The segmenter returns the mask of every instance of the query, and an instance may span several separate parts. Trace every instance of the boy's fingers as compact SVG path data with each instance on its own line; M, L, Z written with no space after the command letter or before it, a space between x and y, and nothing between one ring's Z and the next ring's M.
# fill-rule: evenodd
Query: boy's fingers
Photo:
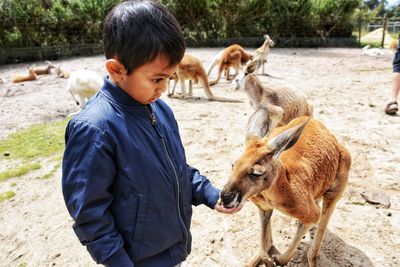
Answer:
M238 212L243 207L244 206L240 204L239 206L232 208L226 208L222 205L218 203L215 207L216 210L223 213L230 214Z

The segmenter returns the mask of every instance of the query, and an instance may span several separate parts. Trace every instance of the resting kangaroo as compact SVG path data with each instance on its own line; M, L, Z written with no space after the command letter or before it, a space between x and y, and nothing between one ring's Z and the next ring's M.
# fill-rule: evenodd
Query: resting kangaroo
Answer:
M56 67L49 61L46 61L47 65L45 66L36 66L32 67L36 75L40 75L51 74L51 69Z
M272 247L272 232L270 218L274 208L300 221L295 237L286 252L281 255L273 255L273 261L279 265L284 265L289 262L303 237L314 224L318 224L316 235L307 255L310 267L317 267L317 258L319 254L325 231L336 204L341 197L347 184L351 160L350 155L346 148L339 144L336 139L326 128L322 123L309 117L305 116L292 120L288 125L276 128L269 134L261 138L260 134L265 131L259 128L247 134L245 151L235 163L231 174L221 193L222 202L227 207L233 207L243 203L249 198L258 208L261 221L261 232L260 249L245 266L257 266L261 264L268 266L274 266L268 253ZM322 208L318 203L322 198Z
M215 81L211 81L209 85L213 85L219 82L220 79L223 72L225 71L227 80L230 80L229 69L231 67L235 68L235 72L234 79L238 74L238 73L240 66L245 64L247 62L252 59L253 56L249 53L246 52L243 47L239 46L241 45L234 44L225 49L223 53L222 54L219 64L218 73L217 79Z
M186 98L185 80L190 80L189 89L189 95L193 95L192 82L199 82L202 86L207 97L211 101L234 102L240 102L242 101L231 99L225 98L217 96L214 96L212 92L208 83L208 79L204 68L200 60L193 56L189 54L185 54L183 58L179 64L175 77L173 74L172 79L177 79L181 82L182 98ZM171 94L169 95L173 95L174 93L175 86L177 82L176 81Z

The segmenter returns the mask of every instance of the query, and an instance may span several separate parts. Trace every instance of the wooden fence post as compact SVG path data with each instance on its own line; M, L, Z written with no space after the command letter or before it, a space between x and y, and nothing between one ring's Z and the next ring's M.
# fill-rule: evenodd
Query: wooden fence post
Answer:
M386 13L384 17L383 28L383 32L382 36L381 47L384 48L385 35L387 24L387 15Z
M362 24L361 26L362 22L361 15L361 11L359 12L358 23L358 37L359 37L358 39L359 47L361 47L361 32L362 28L361 30Z

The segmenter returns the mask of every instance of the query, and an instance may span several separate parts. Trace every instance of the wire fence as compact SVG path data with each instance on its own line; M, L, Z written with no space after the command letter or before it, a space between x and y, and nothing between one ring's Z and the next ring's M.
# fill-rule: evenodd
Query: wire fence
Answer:
M34 61L55 60L75 56L85 56L101 54L103 50L102 43L90 43L74 44L51 46L21 47L23 48L0 48L0 64L6 64L22 62ZM275 37L273 39L277 48L300 47L308 48L315 47L359 47L357 37L343 38L331 38L309 37ZM238 44L244 47L253 48L261 46L264 41L263 36L257 37L250 37L223 39L209 39L187 40L187 47L226 47L232 44Z
M58 60L57 59L75 56L85 56L101 54L103 50L101 40L101 32L92 31L88 34L82 27L76 28L71 28L65 29L53 29L51 28L43 29L39 32L40 36L48 36L52 42L56 39L57 45L49 45L45 43L35 42L35 36L31 33L25 32L21 34L31 34L34 45L30 46L22 45L24 47L0 47L0 64L4 64L31 61ZM346 38L312 37L297 37L271 36L278 48L299 47L359 47L364 45L369 42L372 42L374 46L382 46L384 38L388 34L390 38L397 38L400 32L400 18L378 18L371 20L363 20L360 18L355 22L353 36ZM262 44L264 40L262 36L253 37L224 39L187 39L187 47L225 47L235 43L246 47L253 48L258 47ZM363 42L363 37L374 31L379 31L372 41ZM100 40L95 43L94 40ZM35 29L32 25L31 29ZM64 36L72 36L67 38ZM66 32L69 34L62 34Z
M359 18L355 26L358 32L357 34L360 46L364 45L369 44L376 47L388 47L391 40L397 40L399 36L400 32L400 18L377 17L373 19L363 19Z

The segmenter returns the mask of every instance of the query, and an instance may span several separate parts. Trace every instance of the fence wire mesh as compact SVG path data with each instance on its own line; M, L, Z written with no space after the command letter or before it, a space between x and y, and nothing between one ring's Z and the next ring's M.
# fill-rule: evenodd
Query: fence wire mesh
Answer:
M15 63L19 62L32 61L54 60L67 57L76 56L85 56L98 54L102 54L101 27L86 29L79 26L71 26L63 28L43 28L37 29L35 25L31 25L27 24L26 27L8 33L9 38L23 35L24 42L10 42L6 45L0 42L0 64ZM396 39L400 32L400 18L388 18L360 19L355 21L352 37L345 38L323 37L287 37L282 33L278 36L271 36L275 43L275 47L359 47L371 43L374 47L382 46L383 34L387 35L392 39ZM187 46L192 47L225 47L234 43L251 48L260 46L263 42L263 36L255 37L242 37L226 39L187 39ZM363 41L363 37L372 32L377 31L385 27L386 31L381 30L374 38L375 41Z

